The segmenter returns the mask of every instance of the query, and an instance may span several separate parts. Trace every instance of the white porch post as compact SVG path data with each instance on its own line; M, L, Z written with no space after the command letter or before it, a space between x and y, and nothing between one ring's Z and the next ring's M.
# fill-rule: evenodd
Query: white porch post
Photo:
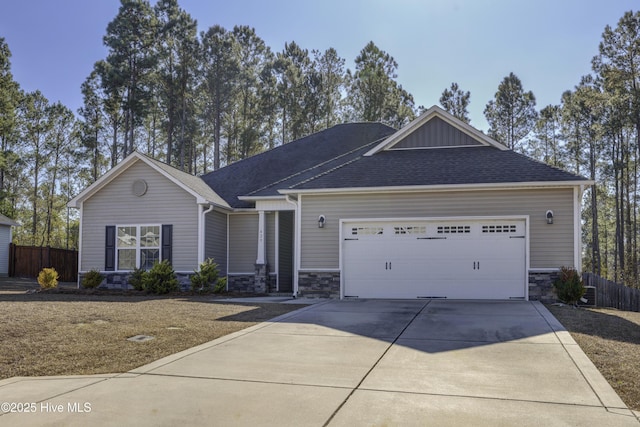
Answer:
M258 244L257 253L256 264L261 265L266 264L266 250L265 227L265 211L259 211L258 228Z
M265 213L263 210L259 211L258 224L258 241L257 256L255 266L255 274L254 291L258 293L265 293L269 291L267 282L268 274L267 268L266 249Z

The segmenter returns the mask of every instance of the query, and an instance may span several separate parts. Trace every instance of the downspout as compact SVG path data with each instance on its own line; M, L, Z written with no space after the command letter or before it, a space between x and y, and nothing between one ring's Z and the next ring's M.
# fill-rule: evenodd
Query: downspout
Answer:
M299 206L298 202L291 199L289 195L286 195L285 202L292 204L294 207L294 247L293 254L294 258L293 263L293 297L296 298L298 293L298 281L299 259L299 252L300 248L299 241L299 227L300 219Z
M76 274L77 274L77 288L80 289L81 285L80 270L81 272L82 255L83 249L82 251L83 231L83 209L84 203L83 200L80 204L79 226L78 241L78 248L77 246L78 254L78 262ZM104 268L104 263L103 266Z
M575 267L578 272L582 273L582 249L581 216L582 200L583 194L585 190L586 185L581 185L578 187L574 187L575 191L574 210L574 241Z
M205 220L206 214L210 213L214 208L214 204L208 203L209 207L207 210L203 210L206 204L199 204L198 227L198 256L197 254L198 262L198 268L204 262L205 242L205 238L204 234L205 230Z

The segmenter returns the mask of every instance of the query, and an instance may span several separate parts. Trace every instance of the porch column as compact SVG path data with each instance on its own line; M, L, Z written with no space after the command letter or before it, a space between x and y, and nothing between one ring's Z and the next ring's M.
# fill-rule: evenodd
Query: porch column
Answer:
M254 291L257 293L265 293L268 291L267 286L267 279L268 273L267 269L266 248L266 244L265 215L265 211L259 211L258 224L258 241L257 256L255 266L255 274Z
M258 228L258 243L256 264L266 264L266 249L265 232L266 234L265 227L265 211L259 211Z

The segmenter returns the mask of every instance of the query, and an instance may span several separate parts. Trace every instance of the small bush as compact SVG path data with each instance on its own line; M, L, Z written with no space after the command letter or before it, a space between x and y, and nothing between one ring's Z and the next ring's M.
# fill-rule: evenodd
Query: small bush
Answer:
M51 289L57 287L58 283L59 276L57 272L54 268L44 268L39 274L37 280L42 289Z
M211 291L212 287L218 280L218 265L210 258L200 264L200 270L195 272L190 278L192 291L207 292Z
M226 291L227 283L227 278L225 277L221 277L223 278L218 278L214 287L213 292L216 293L221 293Z
M151 293L164 294L171 292L177 291L179 287L179 284L175 273L172 267L167 260L160 261L162 262L157 263L147 272L143 276L142 282L144 290Z
M574 268L562 267L560 271L560 277L553 283L559 300L567 304L571 304L575 305L584 294L586 290L580 275Z
M146 275L146 271L142 269L137 268L128 276L127 282L136 290L140 291L144 290L144 276Z
M88 289L92 289L97 287L101 284L105 277L97 270L93 269L88 272L82 277L81 284L82 287Z

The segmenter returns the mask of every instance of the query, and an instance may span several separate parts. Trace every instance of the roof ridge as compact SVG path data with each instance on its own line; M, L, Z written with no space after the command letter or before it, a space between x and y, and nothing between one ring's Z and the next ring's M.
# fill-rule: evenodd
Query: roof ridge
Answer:
M358 125L381 125L390 128L391 127L381 122L366 122L357 122L341 123L335 124L330 127L323 129L317 131L286 143L282 143L266 150L257 153L243 159L239 159L231 163L226 164L218 169L208 172L202 175L203 177L214 173L220 170L237 164L240 162L249 160L254 161L260 160L260 158L279 149L287 147L291 145L301 143L306 141L312 137L334 129L338 127Z
M385 136L363 145L347 152L305 169L268 184L253 191L247 194L247 196L255 194L268 188L272 186L283 182L307 172L322 166L346 156L370 146L374 144L378 143L389 136ZM294 185L297 185L306 182L315 178L323 175L325 173L322 173L301 181ZM351 162L347 162L342 165L348 164ZM363 157L360 156L356 158Z

